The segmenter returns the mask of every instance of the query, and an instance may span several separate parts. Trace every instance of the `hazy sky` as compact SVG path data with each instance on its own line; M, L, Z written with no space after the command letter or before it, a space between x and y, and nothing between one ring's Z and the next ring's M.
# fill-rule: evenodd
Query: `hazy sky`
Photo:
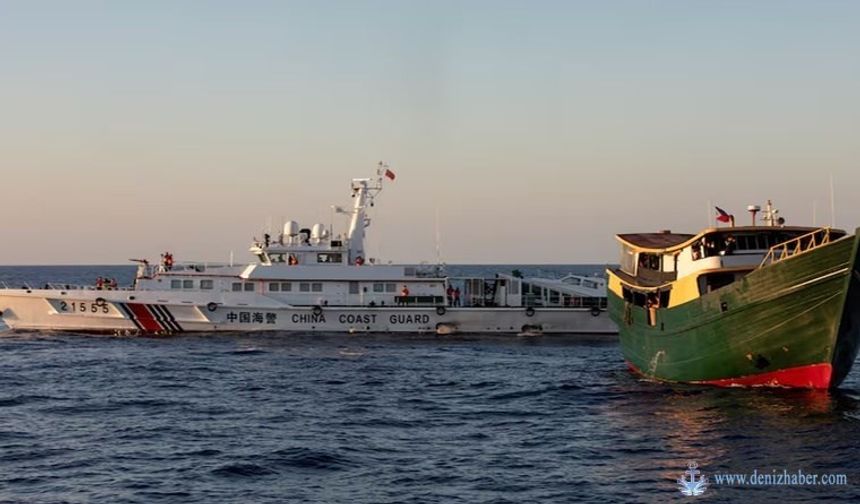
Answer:
M854 229L860 219L860 2L703 2L475 2L309 2L0 1L0 264L118 263L170 249L178 259L246 259L249 241L271 221L330 222L330 204L349 204L348 179L372 174L379 159L388 161L398 177L379 198L369 236L370 251L389 260L415 262L435 258L435 215L438 208L443 260L452 263L601 263L617 261L616 233L664 229L694 232L706 224L709 200L746 221L745 206L772 198L790 223L811 224L815 205L818 224L829 223L829 175L836 180L836 225Z

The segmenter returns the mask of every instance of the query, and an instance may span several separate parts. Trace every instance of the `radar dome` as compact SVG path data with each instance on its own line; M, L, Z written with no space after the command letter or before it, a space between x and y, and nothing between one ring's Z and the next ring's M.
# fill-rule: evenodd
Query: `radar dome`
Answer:
M299 235L299 224L294 221L288 221L284 224L283 233L284 235L292 237Z
M324 239L328 237L328 232L324 224L319 223L312 225L311 236L312 238L317 240Z

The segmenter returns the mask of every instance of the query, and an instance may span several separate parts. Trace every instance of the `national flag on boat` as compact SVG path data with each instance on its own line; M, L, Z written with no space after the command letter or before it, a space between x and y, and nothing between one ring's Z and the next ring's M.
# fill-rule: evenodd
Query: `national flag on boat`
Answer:
M384 173L385 176L391 180L395 180L396 176L394 172L387 168L385 168Z
M730 222L732 220L732 216L725 211L719 207L715 207L716 210L718 214L716 217L717 221L723 222L726 223Z

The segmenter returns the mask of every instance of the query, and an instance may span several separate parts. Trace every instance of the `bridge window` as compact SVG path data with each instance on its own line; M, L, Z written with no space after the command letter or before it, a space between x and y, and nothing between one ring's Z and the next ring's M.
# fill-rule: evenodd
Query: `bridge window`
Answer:
M276 282L274 282L269 284L269 291L272 292L279 292L280 290L280 284Z
M302 282L299 284L299 288L300 292L310 292L310 284L306 282Z
M318 253L317 256L317 263L342 263L342 253Z
M205 290L212 290L214 286L213 280L207 280L205 279L200 281L200 289Z
M396 284L394 283L387 283L386 282L385 287L386 292L391 293L396 292Z
M244 284L244 291L247 292L252 292L255 290L254 285L252 282L248 282Z
M315 292L322 292L323 288L323 284L321 283L312 283L312 291Z
M281 282L280 286L280 290L283 292L289 292L292 290L291 287L291 283L287 282Z
M643 268L656 271L660 271L660 256L655 254L643 253L639 253L639 264L640 268Z
M177 279L173 279L175 280L171 280L171 289L181 289L182 287L182 281Z
M242 290L242 283L240 282L236 282L232 283L232 291L235 292L241 292Z
M383 283L374 283L373 286L373 292L380 293L384 292L384 287L385 287Z
M194 287L194 281L189 279L183 281L183 288L186 289L193 289Z

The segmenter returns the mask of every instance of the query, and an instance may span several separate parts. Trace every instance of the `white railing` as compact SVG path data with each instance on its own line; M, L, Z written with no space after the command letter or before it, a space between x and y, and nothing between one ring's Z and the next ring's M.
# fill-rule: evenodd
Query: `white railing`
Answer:
M32 284L32 282L26 282L11 284L4 281L0 281L0 289L17 290L85 290L122 291L135 290L131 287L125 286L113 288L109 288L105 287L99 288L94 285L87 285L64 283L49 282L37 284Z

